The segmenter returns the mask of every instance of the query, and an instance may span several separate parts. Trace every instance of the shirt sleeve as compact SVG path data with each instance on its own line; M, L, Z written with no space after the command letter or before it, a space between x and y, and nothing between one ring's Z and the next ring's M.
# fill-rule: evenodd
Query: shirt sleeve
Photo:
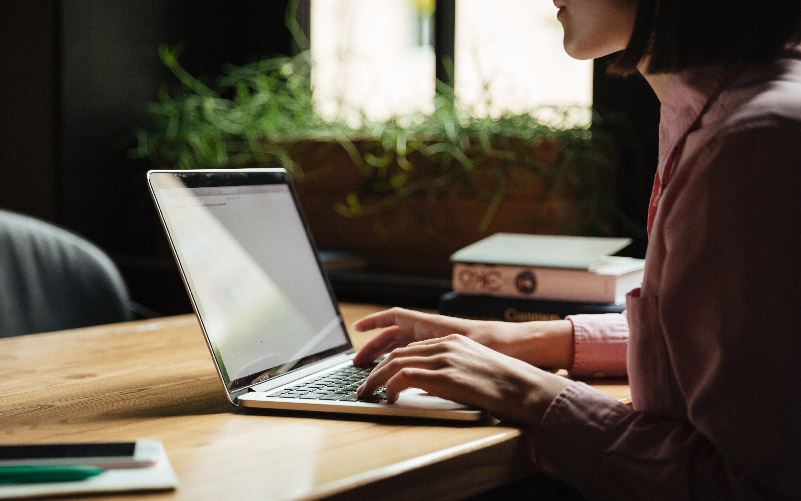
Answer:
M573 364L569 371L571 376L582 377L592 376L603 377L626 376L626 355L629 330L625 313L611 313L607 314L586 314L565 317L572 322L574 331L574 355Z
M681 418L630 408L582 384L574 382L553 401L537 430L535 450L538 465L573 485L588 497L603 499L795 499L801 491L801 379L797 368L801 353L801 288L798 281L801 276L801 163L801 131L794 128L754 125L723 136L700 152L688 168L697 169L694 181L675 200L663 222L665 243L671 250L661 267L661 283L657 291L657 319L680 401L675 403Z

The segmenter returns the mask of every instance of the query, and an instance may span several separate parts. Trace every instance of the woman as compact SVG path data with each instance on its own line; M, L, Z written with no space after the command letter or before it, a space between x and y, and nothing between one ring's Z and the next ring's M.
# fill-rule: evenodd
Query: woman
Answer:
M442 397L483 407L501 419L531 429L537 465L591 497L667 499L792 498L801 494L801 372L796 368L801 356L801 50L798 46L801 0L719 2L710 0L555 0L568 54L578 58L594 58L621 50L613 69L625 75L639 68L662 101L659 160L649 215L649 242L643 286L629 294L627 315L575 316L563 321L520 324L470 321L393 309L366 317L353 324L358 331L386 328L359 352L353 362L362 363L392 351L360 389L364 395L386 385L390 400L406 387L418 387ZM570 368L575 375L628 372L634 406L623 405L582 384L539 369L534 366Z

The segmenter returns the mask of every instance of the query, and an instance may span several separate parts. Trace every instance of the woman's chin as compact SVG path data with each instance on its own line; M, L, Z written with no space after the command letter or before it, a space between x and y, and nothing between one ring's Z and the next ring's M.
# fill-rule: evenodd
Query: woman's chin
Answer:
M563 41L563 46L566 53L575 60L588 60L600 58L622 50L624 48L618 47L604 47L592 44L579 43L570 39L566 36Z

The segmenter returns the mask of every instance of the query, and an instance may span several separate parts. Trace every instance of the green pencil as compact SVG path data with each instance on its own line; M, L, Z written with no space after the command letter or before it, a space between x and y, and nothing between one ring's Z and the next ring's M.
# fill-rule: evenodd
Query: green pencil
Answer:
M105 469L91 466L73 465L53 465L51 466L0 466L0 484L6 485L11 484L45 483L58 482L80 481L101 474Z

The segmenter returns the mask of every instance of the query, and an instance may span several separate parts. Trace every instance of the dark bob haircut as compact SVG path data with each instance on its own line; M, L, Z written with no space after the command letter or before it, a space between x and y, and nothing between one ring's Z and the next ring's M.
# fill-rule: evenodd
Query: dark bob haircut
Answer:
M775 57L788 42L799 41L801 29L801 0L639 0L634 28L628 45L610 65L609 72L624 75L634 73L642 61L647 61L646 70L650 73L668 73L706 66L737 66L767 61Z

